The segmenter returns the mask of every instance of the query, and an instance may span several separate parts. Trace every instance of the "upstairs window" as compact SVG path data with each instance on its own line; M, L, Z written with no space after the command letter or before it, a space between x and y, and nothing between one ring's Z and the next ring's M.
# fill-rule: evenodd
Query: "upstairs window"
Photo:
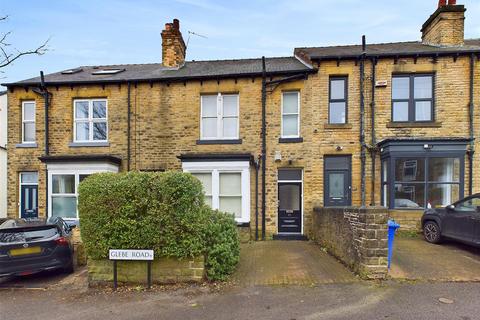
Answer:
M34 101L24 101L22 104L22 143L28 144L29 143L34 143L36 139L36 135L35 116L36 105Z
M299 122L300 108L300 96L299 92L284 92L282 95L282 123L281 134L282 138L296 138L300 136L300 132L299 128L300 124Z
M226 139L239 139L239 123L238 119L239 111L239 98L238 94L223 94L219 93L216 95L201 95L201 139L207 140Z
M329 124L343 124L347 123L347 92L348 88L347 83L347 77L330 77L329 94Z
M106 142L108 138L107 109L107 100L103 99L92 99L88 100L74 100L74 142Z
M393 76L392 81L392 122L426 122L433 121L434 99L433 100L434 84L433 74L416 74L414 75L401 75Z

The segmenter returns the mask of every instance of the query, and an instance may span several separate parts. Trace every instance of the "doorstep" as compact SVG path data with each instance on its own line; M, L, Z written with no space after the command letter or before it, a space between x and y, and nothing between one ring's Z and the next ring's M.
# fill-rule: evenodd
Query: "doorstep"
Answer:
M273 240L295 241L308 241L308 237L306 235L300 234L274 234L273 236Z

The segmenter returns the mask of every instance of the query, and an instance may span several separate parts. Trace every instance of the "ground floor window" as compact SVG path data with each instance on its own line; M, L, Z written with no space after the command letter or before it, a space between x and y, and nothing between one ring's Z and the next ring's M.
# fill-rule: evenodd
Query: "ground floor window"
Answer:
M230 162L183 162L183 170L189 172L201 181L204 189L206 203L215 209L233 214L237 222L245 223L250 221L250 188L249 165L248 161L234 161Z
M401 140L393 140L380 143L382 162L381 183L382 189L382 205L392 208L403 209L418 209L444 207L464 197L464 185L465 157L468 140L459 138L446 140Z
M102 172L117 172L119 167L109 164L63 164L57 164L47 165L48 175L48 188L49 202L48 211L50 217L61 217L68 220L74 219L78 219L77 201L78 199L78 184L91 174Z

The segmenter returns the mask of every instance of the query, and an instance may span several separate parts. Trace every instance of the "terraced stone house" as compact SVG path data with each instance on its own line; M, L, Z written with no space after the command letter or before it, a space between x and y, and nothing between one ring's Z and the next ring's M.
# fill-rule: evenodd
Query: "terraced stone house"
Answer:
M163 63L98 66L83 66L22 81L8 84L8 215L14 217L61 216L68 219L77 219L77 186L86 176L98 172L183 170L192 173L204 184L206 200L211 206L234 214L239 225L253 237L301 237L309 235L313 207L318 206L387 206L404 225L416 225L423 208L446 205L470 193L480 191L480 155L476 152L480 127L480 66L480 39L464 39L464 6L440 0L439 7L422 25L422 41L325 47L295 48L293 56L288 57L208 61L185 61L186 48L177 19L166 25L162 33Z

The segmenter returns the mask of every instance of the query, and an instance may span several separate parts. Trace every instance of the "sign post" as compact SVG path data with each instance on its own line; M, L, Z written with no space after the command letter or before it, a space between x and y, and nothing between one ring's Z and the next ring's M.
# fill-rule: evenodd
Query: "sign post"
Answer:
M117 290L118 284L117 261L147 261L147 284L149 290L151 288L152 282L151 264L154 259L154 250L131 250L113 249L109 249L109 259L113 261L113 270L114 290Z

